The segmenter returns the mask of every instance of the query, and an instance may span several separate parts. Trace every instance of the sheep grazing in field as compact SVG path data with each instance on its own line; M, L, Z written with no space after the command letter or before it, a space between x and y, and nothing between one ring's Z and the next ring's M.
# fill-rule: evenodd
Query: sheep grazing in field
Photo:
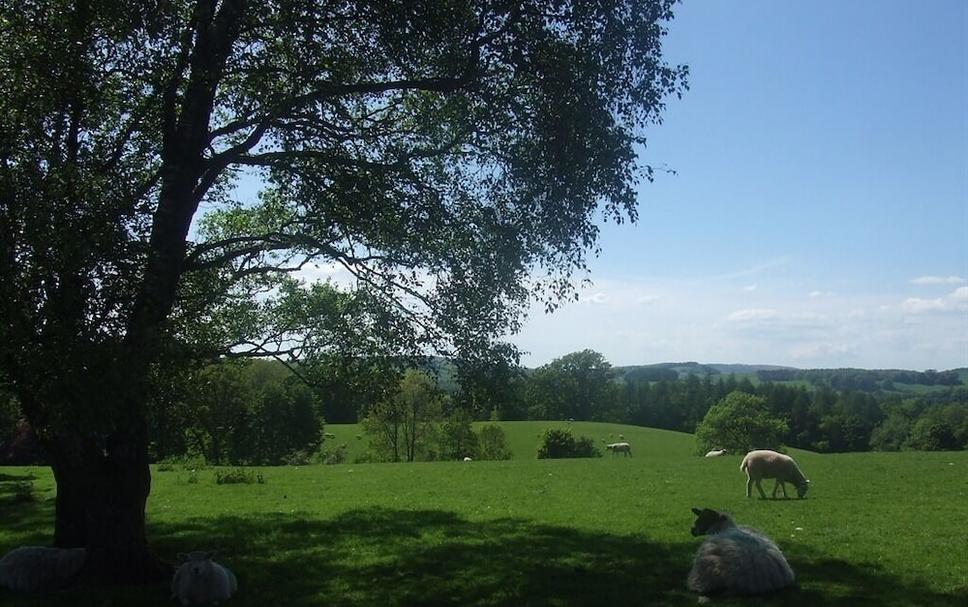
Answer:
M697 517L691 532L693 536L708 535L699 548L687 580L687 588L704 596L715 594L760 594L775 591L794 584L795 578L794 572L776 544L757 530L743 526L737 526L730 517L714 510L692 508Z
M463 459L464 462L469 462L473 461L471 457L467 456L466 455Z
M617 453L623 453L627 456L631 456L631 448L629 443L625 442L620 442L616 443L606 444L606 450L611 451L613 456Z
M34 592L54 590L64 587L78 572L84 564L86 555L85 548L71 548L67 549L32 546L15 548L0 559L0 587L6 587L18 592Z
M709 458L722 456L726 454L726 449L720 449L716 450L711 450L706 453L704 457Z
M172 597L180 601L183 606L194 605L209 605L218 604L229 599L237 591L237 581L233 573L226 567L211 560L213 553L198 551L193 551L186 555L180 554L179 558L185 561L175 572L171 585Z
M762 498L766 500L766 495L761 486L761 479L777 479L771 496L776 499L777 488L782 488L783 494L786 499L785 483L790 483L795 486L799 498L803 498L806 494L810 482L803 474L794 460L789 456L770 450L754 450L746 454L739 469L746 472L748 478L746 492L747 497L751 497L751 490L754 482Z

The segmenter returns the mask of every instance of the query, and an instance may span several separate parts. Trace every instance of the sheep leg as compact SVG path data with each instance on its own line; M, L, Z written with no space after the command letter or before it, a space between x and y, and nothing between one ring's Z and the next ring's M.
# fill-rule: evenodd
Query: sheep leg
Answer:
M747 484L746 489L746 494L747 498L751 497L751 491L753 483L753 482L752 478L748 476Z
M755 482L757 490L761 496L762 499L767 499L765 492L762 487L761 484L761 479L757 479Z

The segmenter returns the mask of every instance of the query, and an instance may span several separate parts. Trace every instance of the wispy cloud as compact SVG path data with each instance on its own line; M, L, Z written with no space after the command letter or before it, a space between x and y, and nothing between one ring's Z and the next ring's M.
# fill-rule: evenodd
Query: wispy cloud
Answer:
M960 287L947 295L943 297L929 299L913 297L905 300L902 304L902 309L906 312L912 314L919 314L933 312L968 311L968 286L964 287Z
M726 317L726 320L732 322L744 322L753 321L772 320L780 317L780 313L776 309L758 308L751 308L734 311Z
M929 275L915 278L911 282L918 285L940 285L944 284L948 285L957 284L961 284L965 282L964 278L957 276L937 276Z
M759 274L769 270L783 266L791 262L788 257L779 257L762 263L752 267L745 269L712 277L715 280L727 280L751 276Z

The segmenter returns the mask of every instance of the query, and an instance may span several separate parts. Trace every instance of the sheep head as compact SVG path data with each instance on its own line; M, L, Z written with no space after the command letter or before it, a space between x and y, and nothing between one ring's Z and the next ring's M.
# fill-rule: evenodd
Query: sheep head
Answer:
M698 516L691 530L692 536L698 536L707 534L710 530L718 527L723 523L729 520L726 515L714 510L706 508L702 509L692 508L693 513Z

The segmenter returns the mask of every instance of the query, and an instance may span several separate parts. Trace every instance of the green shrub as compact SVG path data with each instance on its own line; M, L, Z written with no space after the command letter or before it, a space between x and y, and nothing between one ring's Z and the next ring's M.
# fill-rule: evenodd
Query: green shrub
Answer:
M322 463L328 465L340 464L345 463L348 457L348 447L346 444L342 444L330 450L325 450L320 454Z
M569 429L547 429L543 435L542 444L538 447L537 459L546 459L575 458L601 457L601 453L596 447L593 440L588 437L574 437Z
M251 484L255 483L260 484L264 484L265 480L262 474L248 471L243 468L238 468L228 471L216 471L215 480L216 484Z
M314 458L313 454L306 450L302 449L292 451L283 458L284 464L292 466L300 466L312 464L314 462Z

